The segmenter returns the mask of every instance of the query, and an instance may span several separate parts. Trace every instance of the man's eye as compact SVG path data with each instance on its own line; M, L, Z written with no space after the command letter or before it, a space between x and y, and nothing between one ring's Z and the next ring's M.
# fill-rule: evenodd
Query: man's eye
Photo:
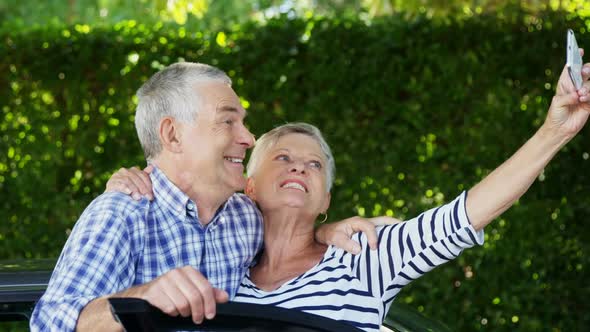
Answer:
M234 122L234 120L232 119L228 119L224 121L225 124L232 125Z
M289 156L285 155L279 155L274 159L282 161L288 161L290 160Z

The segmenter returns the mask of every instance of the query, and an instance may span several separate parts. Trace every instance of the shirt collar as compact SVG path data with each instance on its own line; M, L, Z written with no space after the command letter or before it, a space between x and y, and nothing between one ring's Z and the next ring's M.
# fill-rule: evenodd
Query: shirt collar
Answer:
M173 183L169 180L165 174L154 165L153 166L153 170L150 175L153 187L154 197L157 197L159 205L175 214L186 214L187 204L192 204L196 206L188 196Z
M168 179L166 175L154 165L152 163L153 170L150 174L153 188L154 196L158 198L158 204L172 213L179 216L189 215L193 218L198 221L198 206L193 200ZM220 213L226 209L228 202L227 200L217 211L214 216L209 225L214 225L218 223Z

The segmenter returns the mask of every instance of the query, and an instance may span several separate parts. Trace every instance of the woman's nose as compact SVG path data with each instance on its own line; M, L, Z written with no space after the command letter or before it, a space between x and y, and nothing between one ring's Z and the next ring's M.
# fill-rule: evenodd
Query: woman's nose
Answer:
M305 173L305 165L303 162L299 161L293 161L291 165L290 166L290 171L292 172L301 173Z

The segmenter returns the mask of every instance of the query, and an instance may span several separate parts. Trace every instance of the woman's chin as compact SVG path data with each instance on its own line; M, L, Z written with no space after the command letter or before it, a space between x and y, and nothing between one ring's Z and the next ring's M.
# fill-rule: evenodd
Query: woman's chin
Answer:
M304 209L308 208L308 206L304 200L295 198L290 198L292 199L287 199L280 201L282 202L276 202L279 203L274 206L279 209L291 210L296 209Z
M263 201L259 199L258 203L262 211L278 211L286 213L291 214L300 210L302 213L302 215L309 215L312 209L315 210L310 202L298 197L275 197L275 198Z
M305 202L302 200L292 199L294 200L290 200L284 203L284 205L286 208L297 209L304 209L306 206Z

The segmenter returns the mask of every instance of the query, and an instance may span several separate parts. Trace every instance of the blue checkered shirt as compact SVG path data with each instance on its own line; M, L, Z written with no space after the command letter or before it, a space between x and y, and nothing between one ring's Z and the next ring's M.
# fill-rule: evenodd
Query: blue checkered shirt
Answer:
M153 184L154 200L134 201L130 196L119 193L105 193L94 200L80 217L67 241L54 270L46 292L35 307L30 323L31 331L74 331L80 311L93 299L148 282L172 269L189 265L197 269L216 287L226 290L232 298L252 261L262 245L263 237L262 218L254 203L244 194L235 194L218 210L210 223L204 227L199 221L196 204L169 180L156 167L150 176Z

